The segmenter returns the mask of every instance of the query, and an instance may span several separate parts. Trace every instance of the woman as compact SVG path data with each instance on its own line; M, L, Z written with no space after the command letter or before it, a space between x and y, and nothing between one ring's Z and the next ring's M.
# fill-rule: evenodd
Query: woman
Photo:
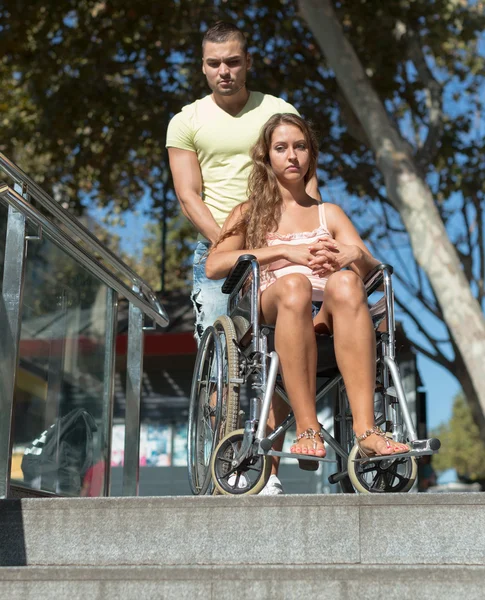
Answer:
M296 454L322 457L326 454L316 413L315 400L317 351L315 332L333 334L337 363L344 380L353 416L353 427L363 456L385 455L409 451L406 445L390 441L374 423L375 337L362 278L379 262L373 258L350 221L338 206L328 203L322 204L305 193L305 186L316 170L318 147L314 134L304 120L294 114L276 114L266 123L251 153L254 164L249 180L249 201L235 208L224 225L219 241L209 254L206 266L207 277L218 279L226 276L240 255L250 252L257 258L262 268L261 283L261 309L263 322L275 325L275 346L280 358L281 374L296 419L297 437L290 451ZM316 315L312 316L312 301L323 302Z

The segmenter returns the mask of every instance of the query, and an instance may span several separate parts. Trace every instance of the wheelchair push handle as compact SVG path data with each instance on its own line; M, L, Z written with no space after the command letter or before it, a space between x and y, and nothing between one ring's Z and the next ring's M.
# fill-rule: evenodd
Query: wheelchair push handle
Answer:
M393 267L389 264L381 263L372 269L366 276L363 281L368 297L382 284L385 274L392 275L393 271Z

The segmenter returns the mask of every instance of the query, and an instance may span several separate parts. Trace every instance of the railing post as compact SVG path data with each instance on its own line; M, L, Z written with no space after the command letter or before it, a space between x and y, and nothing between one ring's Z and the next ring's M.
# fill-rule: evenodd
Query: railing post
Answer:
M100 446L103 452L102 457L105 466L104 477L104 485L103 494L109 497L110 491L111 469L111 441L114 401L115 364L116 354L117 319L118 307L118 293L111 288L107 288L106 305L106 329L105 348L104 371L103 405L102 414L102 431L101 435Z
M139 469L140 421L140 414L143 368L143 327L144 315L139 308L130 303L129 309L127 364L126 397L125 428L123 483L122 496L138 496Z
M26 223L24 215L9 206L8 215L2 293L0 297L0 326L1 330L0 339L0 498L9 496L11 464L13 410L14 393L19 356L25 264L25 243Z

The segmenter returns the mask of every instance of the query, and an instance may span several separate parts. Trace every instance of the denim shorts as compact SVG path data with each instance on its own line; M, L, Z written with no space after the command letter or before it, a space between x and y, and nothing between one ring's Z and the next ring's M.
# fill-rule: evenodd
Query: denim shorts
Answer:
M324 302L317 301L313 301L312 304L312 318L315 318L318 313L320 310L323 303Z
M210 246L208 242L198 241L194 252L193 263L193 287L191 297L195 313L195 337L198 343L199 343L206 328L214 323L219 316L227 314L227 309L228 295L222 293L221 288L225 280L211 280L207 278L205 271L205 267L208 251Z

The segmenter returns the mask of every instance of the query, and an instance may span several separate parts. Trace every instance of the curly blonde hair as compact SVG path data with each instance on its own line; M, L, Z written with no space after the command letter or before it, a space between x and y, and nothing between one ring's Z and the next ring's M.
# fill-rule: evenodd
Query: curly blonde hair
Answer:
M244 203L245 209L244 213L240 220L218 240L217 244L231 236L244 234L244 247L249 249L267 246L266 235L277 230L281 215L282 199L277 180L271 165L269 155L272 137L275 129L281 125L292 125L298 127L302 132L308 148L310 161L308 170L304 177L305 184L312 178L316 171L318 152L318 143L314 132L309 124L299 116L292 113L274 114L264 125L257 141L250 151L250 156L253 162L253 166L248 181L248 201Z

